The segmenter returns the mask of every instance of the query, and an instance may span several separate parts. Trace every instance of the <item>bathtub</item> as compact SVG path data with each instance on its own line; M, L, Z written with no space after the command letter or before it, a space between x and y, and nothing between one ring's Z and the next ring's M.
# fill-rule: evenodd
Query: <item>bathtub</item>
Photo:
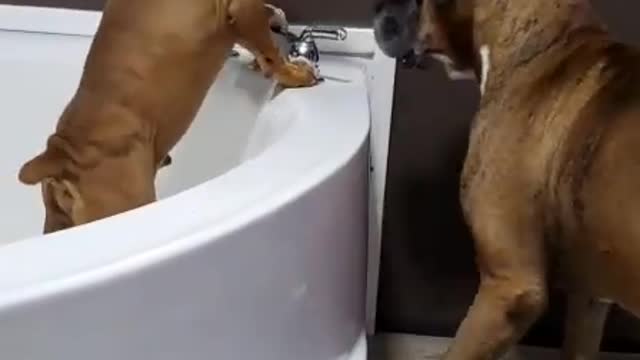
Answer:
M390 114L389 100L372 116L373 103L393 84L371 85L393 75L390 61L377 62L370 30L349 28L351 39L343 44L320 44L330 55L322 55L320 70L328 79L318 87L279 91L273 82L247 69L247 56L230 59L214 84L190 131L172 152L173 164L161 170L157 180L159 202L86 225L42 237L43 212L39 188L20 185L15 177L21 164L42 150L59 114L77 87L82 65L101 14L97 12L9 6L0 6L0 118L5 127L0 158L0 198L4 207L0 221L0 357L11 360L130 359L179 360L220 359L299 360L366 360L365 319L367 286L376 280L367 277L367 263L371 264L372 204L369 135L372 120Z

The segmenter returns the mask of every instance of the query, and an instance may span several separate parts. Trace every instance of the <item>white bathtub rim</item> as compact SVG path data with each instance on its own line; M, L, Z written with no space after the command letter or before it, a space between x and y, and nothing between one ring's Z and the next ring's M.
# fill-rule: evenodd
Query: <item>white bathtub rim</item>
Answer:
M90 10L19 5L0 4L0 30L52 34L71 36L94 36L102 16L102 10ZM317 44L321 53L333 53L346 54L367 57L372 57L377 48L373 34L373 30L369 28L347 27L348 37L343 41L335 41L323 39L317 39ZM289 29L298 34L306 26L292 24Z
M271 189L277 192L263 192L260 197L251 199L261 201L250 206L239 205L236 212L224 212L224 216L216 218L208 213L199 216L190 228L182 227L176 230L189 232L187 236L165 232L156 228L149 229L157 239L140 247L112 255L110 260L102 260L86 261L75 259L76 265L59 270L54 274L49 273L42 264L37 264L41 271L34 271L27 281L9 281L4 283L0 277L0 311L15 306L22 306L34 301L124 276L167 259L193 250L243 228L246 224L264 217L306 193L310 189L320 184L348 163L357 153L367 140L369 128L368 110L365 98L359 110L360 117L348 117L354 123L350 130L346 127L339 130L346 130L342 146L332 150L331 154L319 160L320 164L315 164L296 179L287 178L286 174L278 174L279 182L274 182ZM198 196L212 194L225 187L224 182L233 183L236 178L240 180L250 178L250 172L261 167L280 164L287 159L279 155L313 128L315 122L328 120L326 116L317 113L305 114L306 108L293 102L292 106L304 120L295 122L293 127L276 143L255 158L219 177L147 207L136 209L105 220L69 230L66 234L62 233L33 237L0 248L0 263L6 275L14 272L8 268L9 259L27 255L22 260L27 262L36 260L42 255L33 253L34 248L40 251L50 248L44 253L55 253L55 243L66 244L81 241L82 235L99 233L108 229L107 235L100 235L101 241L114 241L103 246L109 248L119 241L121 247L127 239L134 240L135 234L122 234L114 240L109 240L115 229L122 230L135 221L147 217L161 218L165 215L174 215L177 207L183 204L193 204L187 200ZM307 97L306 91L322 91L324 85L315 88L295 91ZM284 98L297 96L292 92L280 94ZM88 238L87 244L96 240Z

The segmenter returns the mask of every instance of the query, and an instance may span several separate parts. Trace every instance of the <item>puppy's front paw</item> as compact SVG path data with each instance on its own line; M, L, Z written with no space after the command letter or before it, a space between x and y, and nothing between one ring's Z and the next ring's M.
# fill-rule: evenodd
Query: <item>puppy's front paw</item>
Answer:
M284 69L278 78L279 83L283 86L288 87L307 87L315 85L318 83L320 78L318 69L316 65L303 58L301 59L293 59L289 62L285 64Z

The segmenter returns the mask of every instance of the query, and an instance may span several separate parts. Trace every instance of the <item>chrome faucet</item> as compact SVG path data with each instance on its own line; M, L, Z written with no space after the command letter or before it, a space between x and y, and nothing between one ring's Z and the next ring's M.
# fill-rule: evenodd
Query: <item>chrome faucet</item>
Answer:
M288 26L272 26L270 31L282 37L276 40L283 55L288 56L290 61L297 61L301 60L309 62L318 69L319 55L319 49L314 39L322 39L338 41L345 41L348 35L346 28L334 26L312 26L304 28L302 32L298 35L288 30ZM318 72L318 80L323 81L326 79L331 79L339 81L346 81L343 79L333 78L325 76L320 76ZM239 52L233 48L228 55L230 58L240 56Z
M298 57L303 57L315 63L319 62L319 51L315 39L324 39L338 41L344 41L348 35L347 30L341 27L331 26L311 26L306 28L298 35L291 32L286 29L272 29L277 33L284 36L286 38L288 45L288 55L293 58Z

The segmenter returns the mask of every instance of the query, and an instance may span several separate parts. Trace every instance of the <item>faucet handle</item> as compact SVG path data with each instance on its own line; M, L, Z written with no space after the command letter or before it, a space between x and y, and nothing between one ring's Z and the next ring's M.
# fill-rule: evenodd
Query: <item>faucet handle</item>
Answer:
M288 53L289 58L305 58L315 64L319 62L319 51L315 41L315 39L324 39L338 41L344 41L347 37L347 30L344 28L336 26L310 26L303 29L303 30L298 36L289 31L276 31L286 37L289 48Z
M346 29L342 27L334 26L311 26L304 29L301 33L299 37L301 40L314 39L325 39L329 40L342 41L346 40L348 34Z

